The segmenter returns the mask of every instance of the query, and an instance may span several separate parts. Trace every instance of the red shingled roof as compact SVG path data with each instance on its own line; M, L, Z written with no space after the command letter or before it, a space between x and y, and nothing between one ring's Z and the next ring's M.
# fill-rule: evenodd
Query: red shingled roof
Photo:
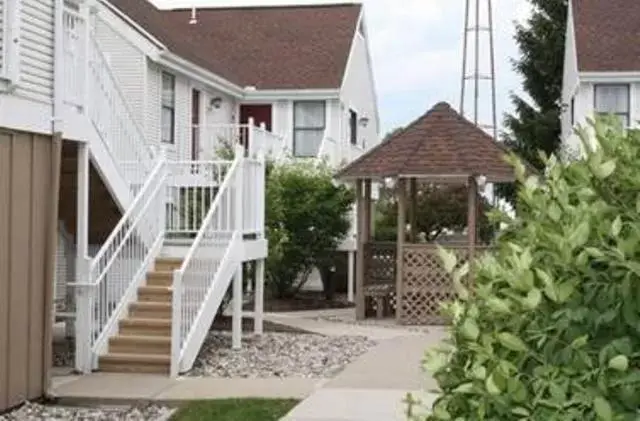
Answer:
M385 141L341 170L337 176L341 178L413 177L421 177L444 181L450 178L466 178L470 176L483 175L491 182L507 182L515 180L513 167L505 162L503 158L507 151L503 146L493 141L492 137L457 113L449 104L441 102L400 132Z
M578 64L579 71L640 71L640 16L640 0L573 0L572 5Z
M159 10L146 0L109 0L112 4L163 43L174 53L240 86L254 86L259 89L336 89L341 86L362 6L358 4L331 4L327 5L215 8L199 8L197 12L198 24L189 25L191 10Z

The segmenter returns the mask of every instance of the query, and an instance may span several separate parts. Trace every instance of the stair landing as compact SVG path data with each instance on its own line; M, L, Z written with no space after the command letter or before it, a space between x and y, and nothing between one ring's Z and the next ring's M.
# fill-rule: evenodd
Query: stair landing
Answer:
M119 321L119 330L118 334L109 339L108 352L104 355L99 357L98 364L99 370L104 372L169 374L171 361L172 280L173 271L179 268L182 263L182 259L170 258L156 258L153 270L147 274L145 285L138 288L137 300L129 305L128 317Z

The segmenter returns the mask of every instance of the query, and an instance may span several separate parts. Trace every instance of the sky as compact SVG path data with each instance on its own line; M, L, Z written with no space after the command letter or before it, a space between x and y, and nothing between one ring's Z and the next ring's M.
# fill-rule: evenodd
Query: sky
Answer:
M407 124L426 112L430 107L441 101L449 102L456 109L460 109L460 100L463 48L463 36L465 0L363 0L381 121L381 136L393 129ZM518 50L514 40L514 22L525 20L530 12L527 0L493 0L496 81L497 119L500 128L503 113L511 111L510 92L521 93L521 79L512 69L510 58L518 57ZM280 4L313 4L343 2L352 2L343 0L289 0L151 0L160 8L203 6L230 6ZM490 84L484 80L479 86L480 109L478 115L479 124L491 124L491 105ZM488 35L484 31L480 36L479 73L489 73L489 61ZM474 95L474 86L470 81L467 85L468 99L465 103L465 114L470 120L474 119L472 102ZM488 0L480 0L480 26L486 26ZM468 73L474 73L475 58L470 50L468 57L471 67ZM473 47L476 43L472 34L469 38L469 47ZM472 1L472 19L475 14Z

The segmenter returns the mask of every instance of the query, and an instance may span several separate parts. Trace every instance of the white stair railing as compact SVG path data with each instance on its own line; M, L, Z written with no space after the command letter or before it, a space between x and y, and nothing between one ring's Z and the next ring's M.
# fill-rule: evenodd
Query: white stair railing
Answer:
M236 157L224 180L212 205L203 222L200 230L180 268L174 272L173 287L172 351L171 366L171 374L174 376L191 368L232 279L234 273L241 261L237 247L241 244L246 221L243 212L253 205L253 201L245 202L247 197L242 193L248 182L244 177L247 159L244 157L243 150L240 146L236 151Z
M262 154L276 160L278 160L284 156L286 152L285 139L281 136L267 130L267 129L264 123L257 127L253 126L251 129L252 132L249 136L249 156L255 158Z
M98 356L106 352L108 338L117 332L118 319L127 314L128 304L134 300L138 288L146 278L146 272L160 251L164 240L168 168L164 158L160 158L136 197L104 244L93 259L85 258L85 268L80 276L81 281L72 285L76 288L77 311L76 328L76 367L79 371L87 373L96 367ZM141 239L139 232L144 232L147 240L152 237L150 242Z

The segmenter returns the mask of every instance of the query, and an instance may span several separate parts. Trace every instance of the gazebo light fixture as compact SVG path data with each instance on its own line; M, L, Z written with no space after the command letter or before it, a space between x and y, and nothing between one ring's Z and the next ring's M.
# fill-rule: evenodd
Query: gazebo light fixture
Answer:
M364 128L365 128L368 126L369 122L370 121L368 117L364 116L362 116L359 120L359 125Z

